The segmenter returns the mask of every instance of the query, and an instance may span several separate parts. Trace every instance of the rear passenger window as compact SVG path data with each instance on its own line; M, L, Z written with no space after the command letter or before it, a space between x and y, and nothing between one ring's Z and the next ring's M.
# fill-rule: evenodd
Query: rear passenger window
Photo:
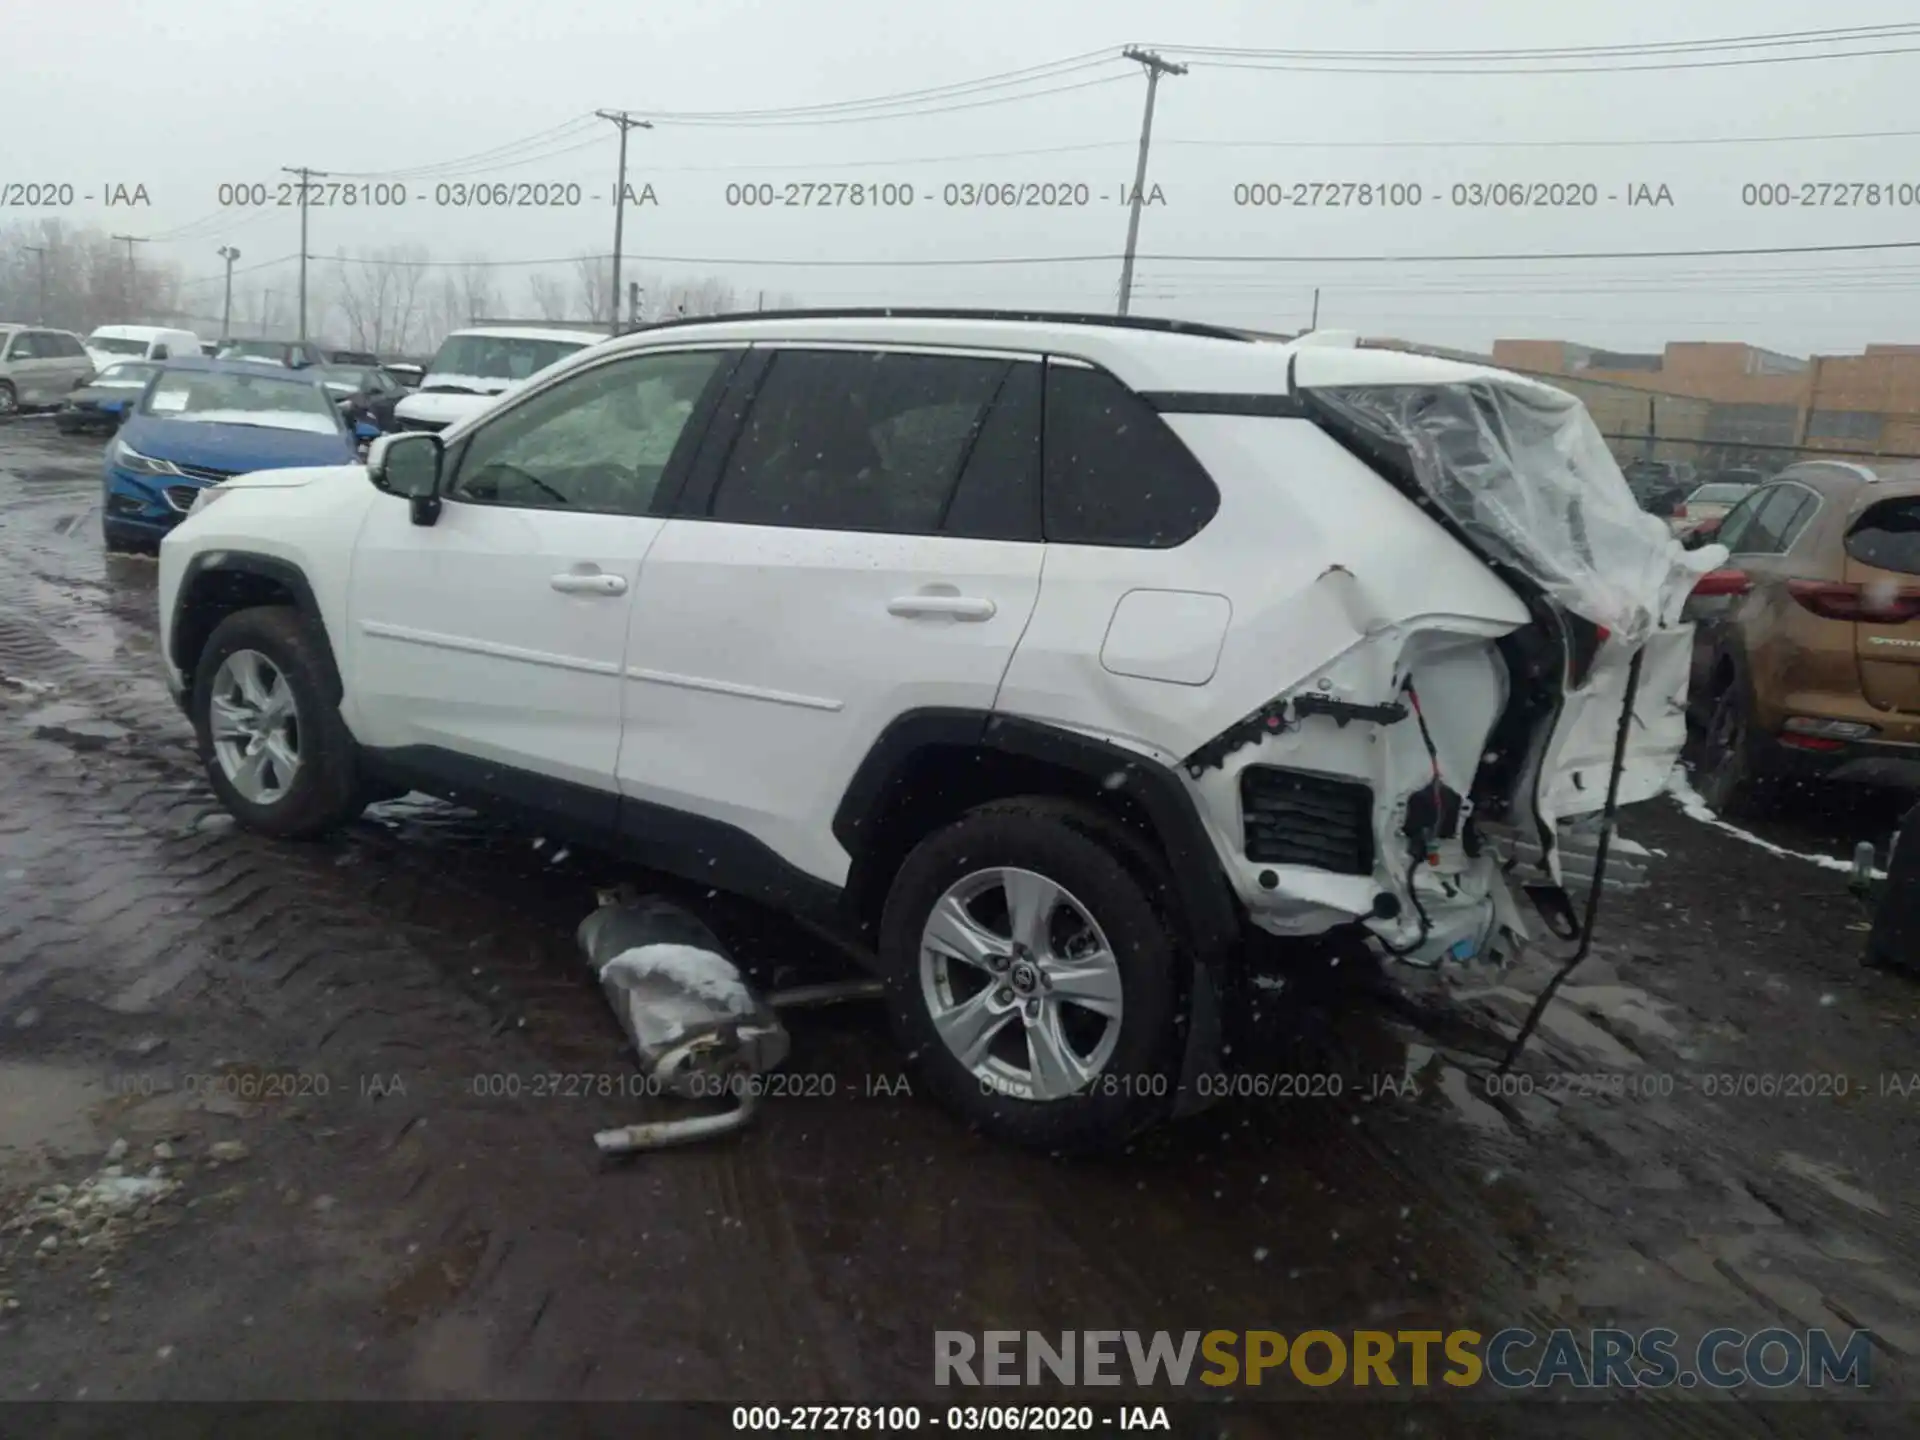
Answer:
M1180 440L1144 401L1104 371L1050 363L1047 369L1045 407L1044 514L1046 540L1053 543L1159 548L1178 546L1195 535L1217 512L1220 497L1209 475Z
M1811 506L1813 498L1810 492L1797 485L1779 485L1756 499L1755 517L1750 526L1729 545L1730 550L1746 554L1774 554L1783 551L1786 536L1803 509Z
M984 423L1014 362L976 358L881 352L780 350L773 357L726 463L708 513L716 521L798 528L920 534L938 534L960 500L960 476L987 428ZM1005 472L990 472L991 451L969 476L962 520L976 532L993 529L994 485ZM1004 453L1018 444L995 435L995 449Z
M1869 508L1855 524L1845 542L1845 550L1854 559L1876 568L1920 576L1920 497L1884 501Z

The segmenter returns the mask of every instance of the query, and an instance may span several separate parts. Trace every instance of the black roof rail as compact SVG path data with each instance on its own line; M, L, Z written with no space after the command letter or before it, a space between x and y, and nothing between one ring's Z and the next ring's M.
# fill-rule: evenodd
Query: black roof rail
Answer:
M1168 318L1027 310L901 307L839 307L744 311L673 318L626 327L619 333L630 334L665 328L764 320L897 318L902 319L943 319L1067 325L1130 329L1246 342L1255 333L1230 327Z

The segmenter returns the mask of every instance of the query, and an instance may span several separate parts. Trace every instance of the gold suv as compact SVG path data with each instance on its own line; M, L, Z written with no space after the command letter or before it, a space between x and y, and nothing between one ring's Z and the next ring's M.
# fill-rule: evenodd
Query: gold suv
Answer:
M1705 727L1696 787L1711 807L1732 812L1754 809L1788 780L1828 779L1920 789L1920 464L1875 469L1861 464L1820 461L1794 465L1758 488L1725 516L1713 538L1731 551L1726 567L1704 577L1689 602L1687 616L1697 624L1692 691L1696 719Z

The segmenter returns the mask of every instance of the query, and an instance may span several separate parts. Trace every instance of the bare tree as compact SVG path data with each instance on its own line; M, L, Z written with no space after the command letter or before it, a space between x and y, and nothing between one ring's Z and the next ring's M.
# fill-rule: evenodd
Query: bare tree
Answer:
M587 320L611 326L616 319L616 297L612 295L613 278L611 256L585 255L574 260L576 288Z
M533 303L542 319L561 320L568 318L568 300L563 282L545 273L537 273L529 280L529 289Z
M414 308L426 251L420 246L394 246L349 260L343 251L338 255L335 299L345 318L348 337L353 348L383 353L404 347L406 334L416 322Z

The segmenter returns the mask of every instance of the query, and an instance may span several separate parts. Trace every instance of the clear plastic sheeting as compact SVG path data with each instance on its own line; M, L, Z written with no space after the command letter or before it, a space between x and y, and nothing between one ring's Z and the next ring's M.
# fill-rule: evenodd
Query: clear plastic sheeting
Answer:
M1706 558L1683 548L1660 519L1641 511L1599 431L1578 399L1561 391L1516 379L1433 385L1345 386L1311 392L1357 424L1408 447L1416 478L1438 507L1458 523L1484 555L1529 576L1564 609L1612 632L1631 650L1663 623L1673 623Z

